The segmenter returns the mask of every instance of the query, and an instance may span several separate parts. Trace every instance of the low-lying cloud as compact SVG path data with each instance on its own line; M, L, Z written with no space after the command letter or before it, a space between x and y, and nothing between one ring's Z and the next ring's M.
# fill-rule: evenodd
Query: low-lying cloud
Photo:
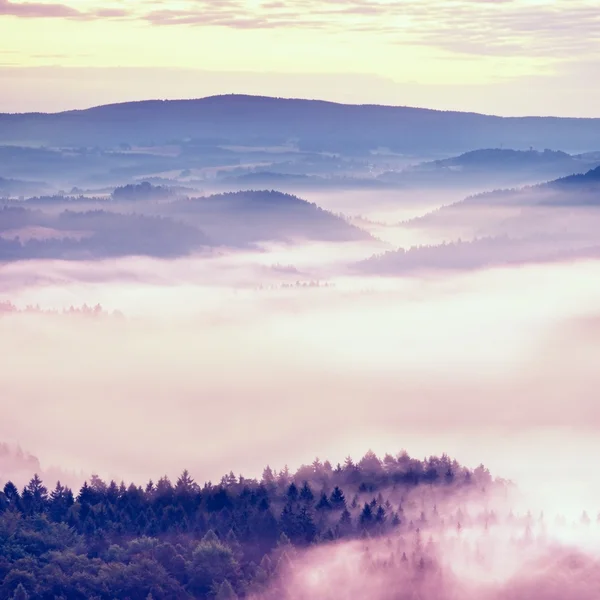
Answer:
M249 475L259 473L266 462L298 464L319 455L335 461L368 449L397 452L400 445L424 454L448 451L468 464L485 462L500 476L515 476L526 484L554 486L569 479L578 487L594 453L593 434L600 422L595 393L599 382L593 360L599 329L588 326L598 307L597 263L489 270L471 274L426 277L412 280L339 276L339 268L315 265L320 252L303 254L297 247L292 251L167 261L132 259L86 263L16 263L3 267L2 297L21 308L37 304L47 309L100 304L108 312L120 310L126 319L69 314L5 313L0 319L0 351L3 357L1 440L19 443L47 464L141 481L165 473L175 476L185 465L201 480L215 479L232 468ZM576 448L566 458L556 453L558 439ZM551 475L556 460L565 460L564 469ZM530 448L533 437L540 441L540 451ZM594 504L593 490L586 489L587 499Z
M426 600L462 599L521 600L532 598L551 600L574 597L590 600L596 598L600 583L600 563L597 544L593 542L598 526L594 524L558 528L536 516L517 523L504 517L492 526L475 525L458 531L451 527L418 530L408 534L333 544L312 550L288 560L272 590L259 598L283 598L291 600L349 598L372 598L376 600L407 600L417 597Z

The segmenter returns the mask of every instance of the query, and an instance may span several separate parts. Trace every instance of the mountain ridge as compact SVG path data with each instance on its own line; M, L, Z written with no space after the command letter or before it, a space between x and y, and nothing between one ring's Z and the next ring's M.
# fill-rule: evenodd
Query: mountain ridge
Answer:
M344 104L320 100L288 99L233 94L189 100L153 100L103 105L86 109L56 113L0 113L0 144L34 142L52 146L113 146L123 143L154 145L185 139L218 139L220 144L233 143L245 145L283 144L295 139L301 149L325 152L356 152L364 154L379 147L386 147L402 153L445 152L465 152L477 147L509 146L517 149L533 147L555 148L575 152L595 151L600 137L600 119L571 117L503 117L473 113L401 106Z
M289 97L232 93L228 94L219 94L190 98L182 98L168 99L152 98L93 105L85 108L72 109L50 112L39 111L19 112L0 112L0 116L5 115L19 116L32 115L55 115L74 114L119 107L138 107L142 105L162 106L172 104L209 103L225 99L241 101L262 102L279 102L300 103L326 106L410 110L444 114L453 114L486 117L509 120L522 119L564 120L575 121L600 121L600 117L584 117L549 115L544 116L529 114L507 116L466 110L453 110L398 104L372 103L359 103L341 102L317 98Z

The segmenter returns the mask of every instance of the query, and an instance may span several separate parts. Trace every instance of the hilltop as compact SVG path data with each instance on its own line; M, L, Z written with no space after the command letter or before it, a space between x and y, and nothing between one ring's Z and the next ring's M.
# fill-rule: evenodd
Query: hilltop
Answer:
M12 143L57 146L113 147L125 143L151 145L192 138L213 144L234 144L250 146L282 144L295 139L299 148L308 151L350 152L363 153L382 146L403 153L434 152L465 152L474 148L508 146L518 149L534 147L557 148L576 152L595 151L600 135L600 119L544 117L503 117L398 106L337 104L318 100L288 99L240 95L226 95L190 100L153 100L100 106L88 109L49 114L33 113L0 115L0 144Z

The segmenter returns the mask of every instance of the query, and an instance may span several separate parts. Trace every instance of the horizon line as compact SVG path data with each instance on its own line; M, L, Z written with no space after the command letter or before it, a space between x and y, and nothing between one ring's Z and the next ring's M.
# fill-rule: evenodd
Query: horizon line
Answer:
M84 108L77 108L55 111L0 112L0 116L15 116L42 115L46 116L85 112L103 108L139 104L187 102L201 102L207 100L234 97L239 99L270 100L289 102L300 102L325 104L345 107L418 110L419 111L479 116L500 119L547 119L589 121L600 120L600 117L584 117L549 115L544 116L527 114L516 116L505 116L468 110L448 110L417 106L401 105L378 103L358 103L342 102L317 98L286 96L274 96L231 92L220 94L214 94L206 96L183 98L148 98L140 100L128 100L91 105Z

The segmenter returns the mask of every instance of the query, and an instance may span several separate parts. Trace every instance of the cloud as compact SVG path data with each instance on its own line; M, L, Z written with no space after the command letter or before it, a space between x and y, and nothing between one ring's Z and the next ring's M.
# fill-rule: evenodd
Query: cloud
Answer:
M543 56L567 60L569 53L586 49L591 51L597 48L600 15L593 4L584 0L537 3L534 7L522 0L503 0L499 1L467 0L451 3L441 0L391 2L387 1L357 0L342 2L335 0L294 0L264 3L258 6L241 1L219 4L206 0L189 2L186 8L154 11L140 15L156 25L168 24L211 25L239 28L321 28L338 33L351 32L370 32L385 35L391 43L408 44L420 44L443 48L459 54L471 54Z
M350 598L369 598L373 600L404 600L417 597L423 600L477 599L496 600L523 600L527 599L552 600L573 597L589 600L595 599L600 581L600 564L593 540L596 530L595 525L574 527L568 532L545 519L508 519L503 509L492 525L486 528L477 520L457 534L451 525L424 526L421 530L360 541L331 543L303 552L294 552L266 593L258 596L263 600L281 598L288 600ZM485 514L483 498L472 501L474 513ZM453 523L455 517L451 511L446 517ZM576 534L575 541L570 540L568 533Z
M594 398L599 379L593 358L599 330L577 326L556 332L556 326L598 307L597 266L583 265L528 268L408 281L374 281L334 278L335 288L257 290L258 285L322 278L327 273L314 260L329 256L306 247L286 251L170 261L131 259L78 264L49 261L13 264L3 268L1 295L20 307L38 303L44 308L100 303L109 313L118 308L128 317L123 321L65 318L59 315L15 314L0 318L0 350L4 363L0 439L19 442L42 460L77 470L115 472L138 480L189 467L202 479L215 478L231 468L250 476L275 457L292 465L319 455L338 461L378 443L377 451L398 451L400 445L417 454L448 451L463 462L484 461L501 476L512 476L516 467L548 464L570 439L576 442L567 459L584 468L596 453L581 447L587 430L600 426L600 414ZM558 428L567 425L575 429L541 441L530 433L534 428ZM496 430L511 429L524 438L510 447L511 463L498 462L508 455L506 438ZM277 264L293 264L303 275L262 268ZM103 442L107 431L112 432L110 449Z
M559 61L570 60L574 53L584 51L594 55L598 54L600 14L593 0L544 0L533 5L525 0L458 0L454 3L443 0L353 0L341 2L337 0L284 0L255 3L244 0L228 0L224 2L209 0L189 0L177 3L166 0L159 2L138 2L135 7L126 7L114 1L83 12L73 1L59 4L0 0L0 14L22 17L55 17L85 19L122 18L138 19L155 25L212 26L240 29L281 29L317 28L341 34L354 33L377 33L393 44L423 45L440 48L462 55L533 56L550 58Z
M0 16L10 16L24 18L60 18L85 20L107 18L117 18L129 16L130 12L122 8L100 8L90 11L82 11L67 3L18 2L14 2L10 0L0 0Z
M0 15L7 16L14 16L26 18L77 18L83 16L79 10L65 4L29 2L13 2L10 0L0 0Z

